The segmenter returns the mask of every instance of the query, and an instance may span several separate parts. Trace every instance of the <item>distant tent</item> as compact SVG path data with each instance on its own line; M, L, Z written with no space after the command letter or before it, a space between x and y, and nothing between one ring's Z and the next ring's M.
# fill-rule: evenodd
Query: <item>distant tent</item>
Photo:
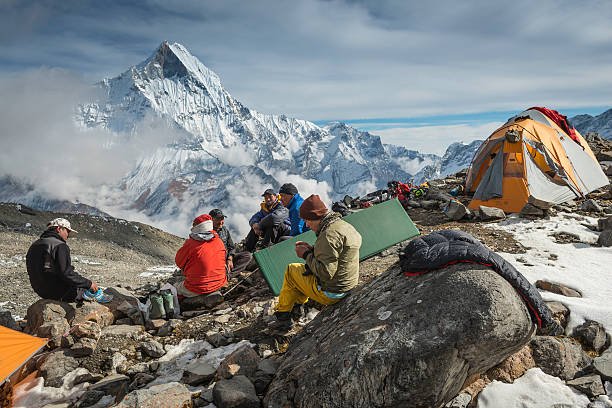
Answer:
M26 334L1 326L0 327L0 384L3 384L8 378L31 358L38 351L47 344L48 339L36 337Z
M562 203L571 199L584 196L588 193L609 184L608 178L603 172L591 149L580 133L573 128L566 117L551 109L536 107L527 110L511 118L502 126L493 132L477 151L473 159L466 178L466 192L473 193L473 198L468 207L476 209L481 205L496 207L508 212L520 212L527 202L542 207Z

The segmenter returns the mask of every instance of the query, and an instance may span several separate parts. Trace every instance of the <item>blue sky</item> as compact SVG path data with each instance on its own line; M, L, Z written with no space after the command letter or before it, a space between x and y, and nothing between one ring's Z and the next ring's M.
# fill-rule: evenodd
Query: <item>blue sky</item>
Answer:
M49 72L61 71L63 80L70 76L80 85L115 76L148 57L162 41L179 42L220 76L224 85L240 102L261 112L286 115L322 123L338 119L380 135L384 140L427 152L442 153L449 143L483 138L508 117L532 105L548 106L570 117L579 113L598 114L612 107L612 2L596 0L575 1L555 0L501 2L478 0L468 2L384 0L378 1L262 0L257 2L184 0L114 1L99 2L75 0L52 1L0 0L0 89L13 89L22 78L40 79L42 88ZM1 104L12 103L5 91Z

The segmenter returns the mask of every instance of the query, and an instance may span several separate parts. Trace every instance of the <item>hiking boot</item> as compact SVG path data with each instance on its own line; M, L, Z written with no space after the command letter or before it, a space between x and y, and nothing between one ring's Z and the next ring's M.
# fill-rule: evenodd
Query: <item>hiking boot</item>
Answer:
M291 312L275 312L274 314L276 319L268 325L275 332L281 334L285 334L292 329L294 324L292 319Z
M298 321L302 318L306 316L307 312L307 308L306 305L302 304L295 304L291 312L291 316L294 321Z
M89 289L84 292L82 296L84 300L89 301L94 301L102 304L107 303L108 303L113 299L113 295L106 294L101 290L103 289L99 289L95 292L91 292Z

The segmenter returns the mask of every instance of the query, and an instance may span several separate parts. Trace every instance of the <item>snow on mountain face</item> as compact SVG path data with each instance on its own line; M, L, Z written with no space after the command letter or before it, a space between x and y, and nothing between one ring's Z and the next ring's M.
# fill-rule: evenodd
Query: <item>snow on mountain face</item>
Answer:
M576 116L570 119L571 124L584 136L589 132L597 132L604 138L612 140L612 108L601 114L594 117L587 114Z
M78 119L84 127L103 127L117 133L130 134L139 131L139 125L148 117L162 118L183 137L171 144L162 146L152 155L144 158L124 180L121 187L134 207L152 216L163 215L167 216L213 206L232 206L231 199L238 193L248 197L259 197L259 186L279 188L279 184L299 178L327 183L328 191L304 192L329 194L334 199L347 194L360 194L372 189L384 187L392 179L406 180L415 171L435 160L434 155L424 155L398 147L384 146L378 137L336 122L322 128L310 122L283 116L261 114L246 107L236 100L222 87L219 77L196 59L181 45L164 42L151 57L115 78L102 81L99 85L105 95L101 100L79 107ZM364 191L358 191L360 185Z
M469 167L474 156L483 141L481 140L476 140L468 144L458 143L454 143L449 146L441 160L437 161L430 165L424 167L413 177L416 184L428 180L443 178L447 176L458 172Z

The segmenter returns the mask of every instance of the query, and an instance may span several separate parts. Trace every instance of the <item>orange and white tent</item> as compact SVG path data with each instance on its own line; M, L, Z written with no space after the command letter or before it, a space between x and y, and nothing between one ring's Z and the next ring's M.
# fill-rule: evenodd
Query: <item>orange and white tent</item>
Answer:
M579 197L583 197L588 193L609 184L608 179L584 138L570 125L566 118L555 111L544 108L531 108L511 118L502 126L493 132L476 153L473 159L466 178L466 192L474 194L468 208L477 209L481 205L499 208L509 213L518 212L528 203L543 207L561 203Z
M26 334L1 326L0 327L0 384L2 384L15 372L43 347L47 344L48 339L36 337Z

